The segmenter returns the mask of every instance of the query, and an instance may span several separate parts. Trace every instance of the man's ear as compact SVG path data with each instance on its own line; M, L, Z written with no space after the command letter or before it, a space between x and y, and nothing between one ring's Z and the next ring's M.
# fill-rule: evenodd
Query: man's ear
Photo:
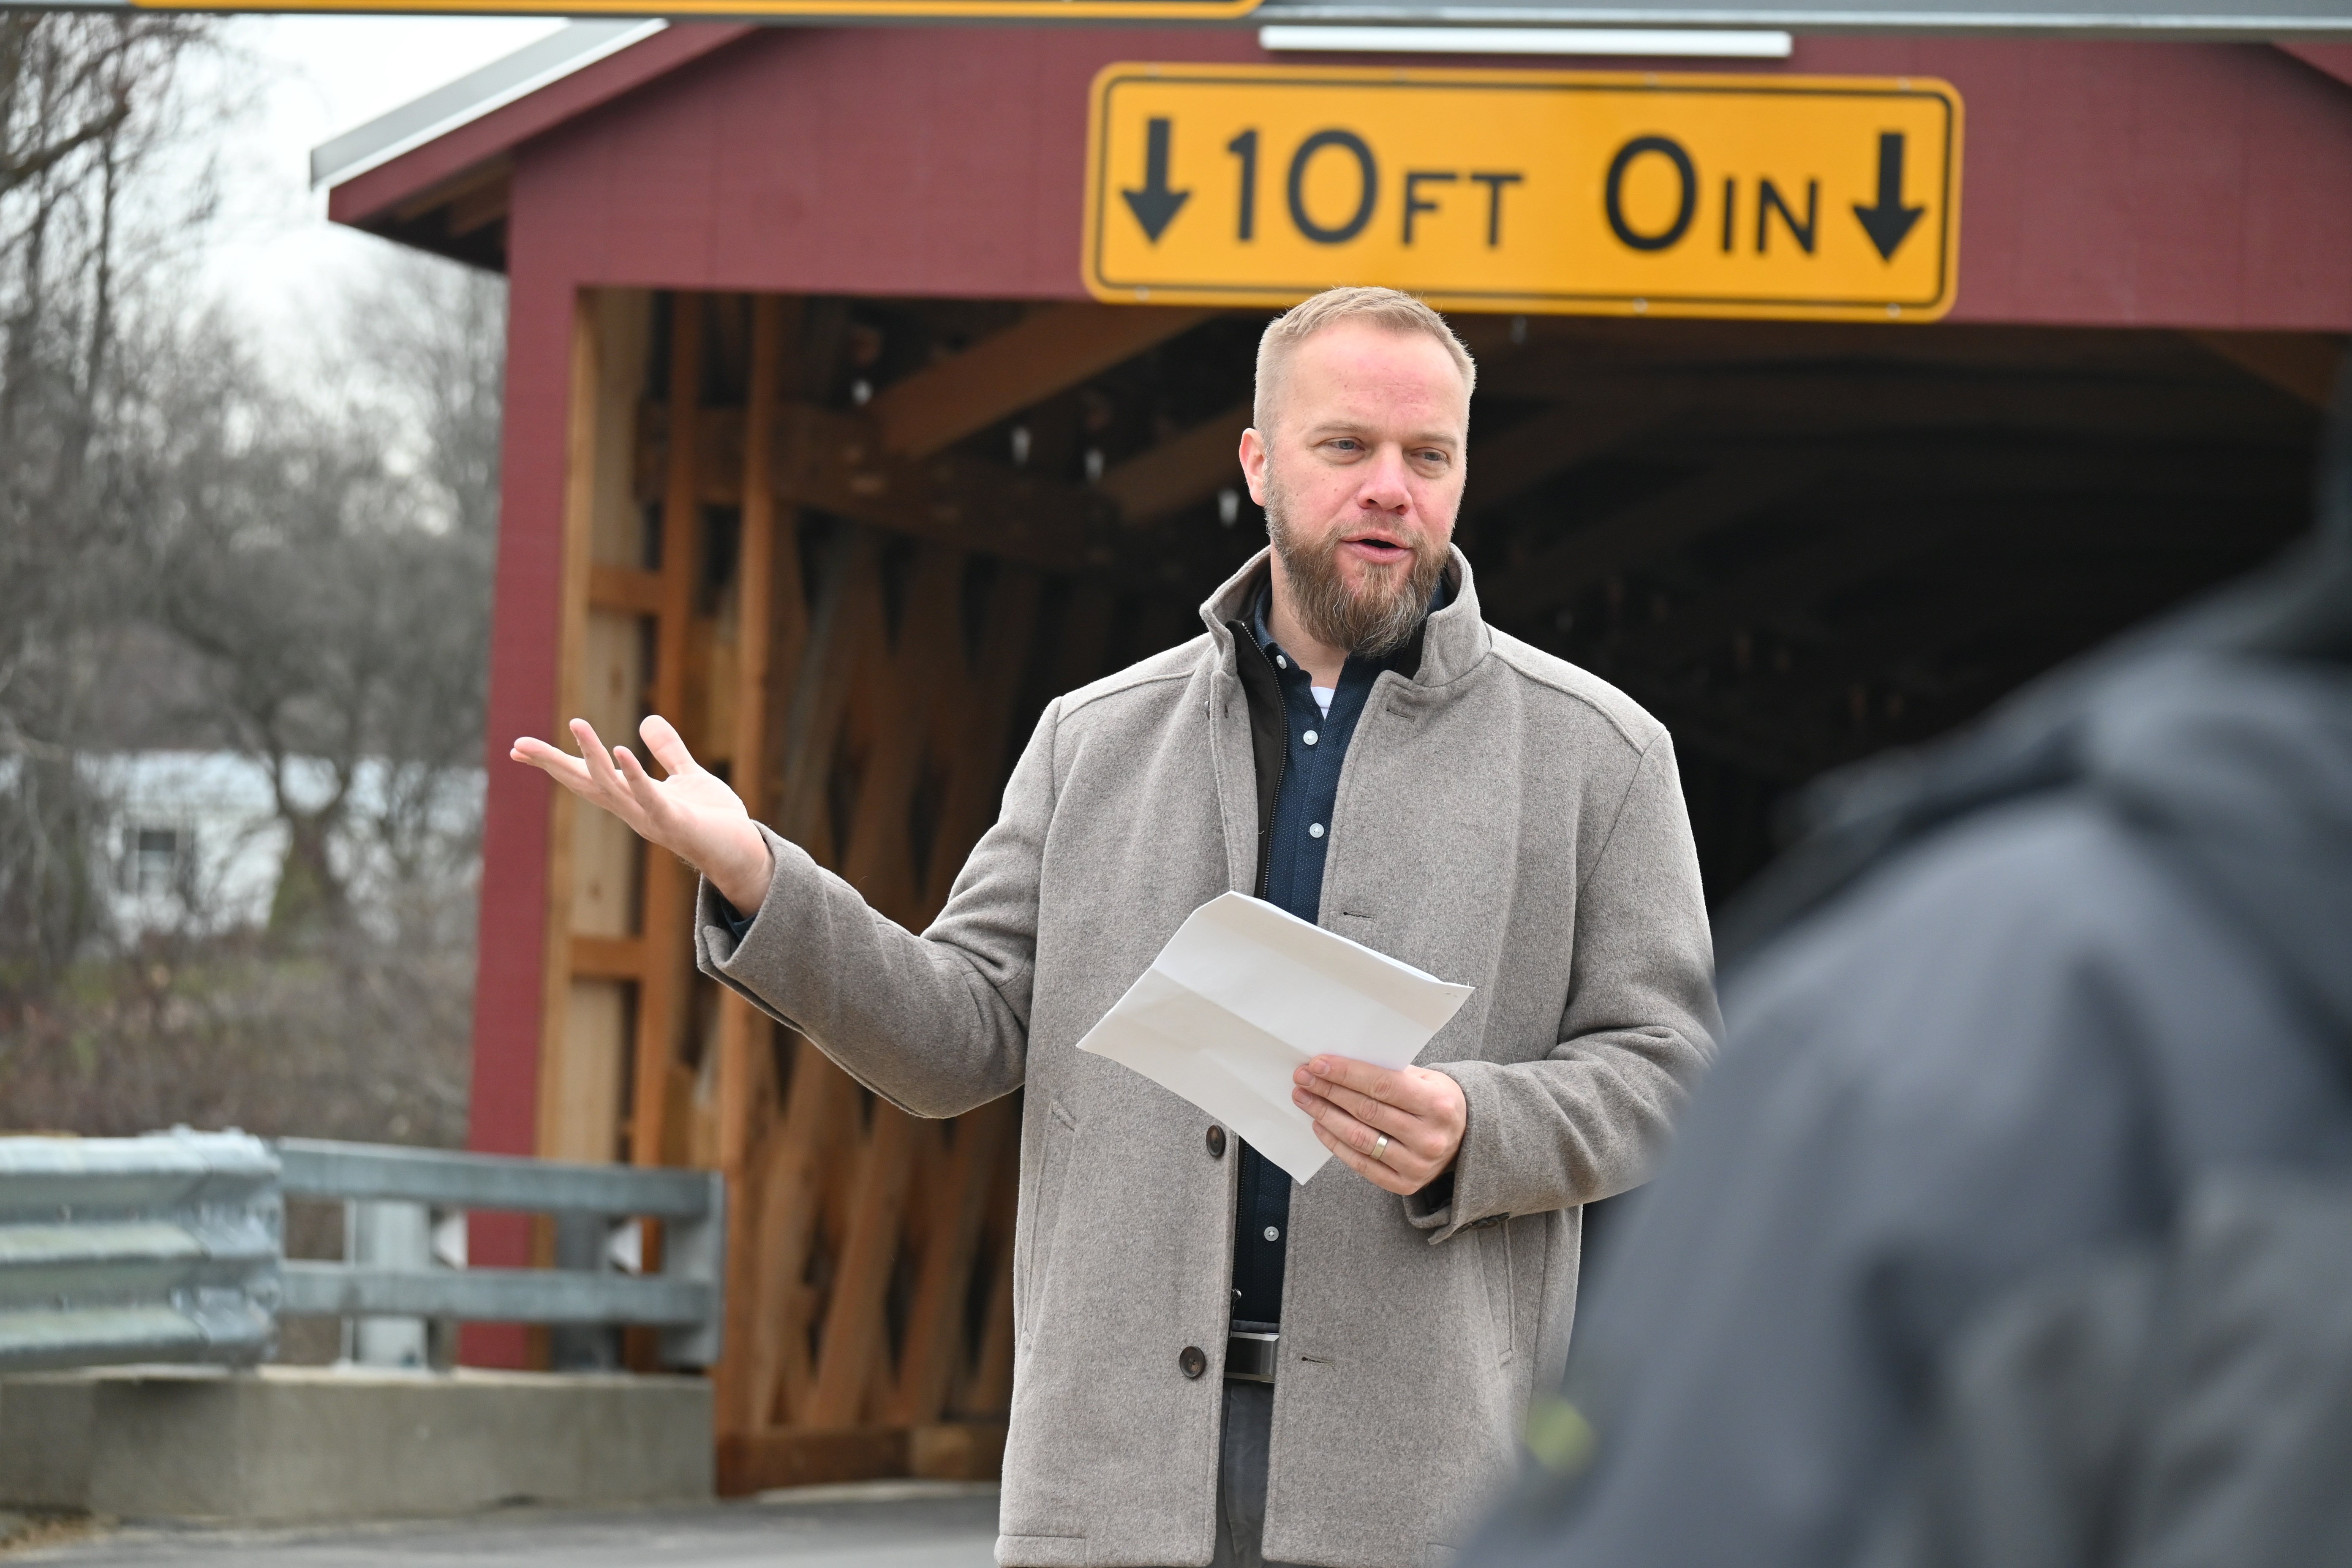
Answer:
M1244 429L1240 439L1239 459L1252 500L1262 508L1266 500L1265 479L1271 454L1265 439L1253 426Z

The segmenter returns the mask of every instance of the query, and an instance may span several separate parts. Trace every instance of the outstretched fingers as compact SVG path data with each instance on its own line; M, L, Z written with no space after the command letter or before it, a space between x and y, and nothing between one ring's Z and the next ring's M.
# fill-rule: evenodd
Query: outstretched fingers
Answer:
M642 836L646 833L646 817L643 807L633 795L613 756L587 720L575 719L568 725L581 751L581 766L586 776L586 785L578 791L583 796L608 811Z
M575 719L567 726L581 752L576 758L544 742L527 737L518 740L510 750L512 759L541 769L584 798L604 808L642 836L668 847L679 822L679 810L626 747L607 748L587 720ZM677 747L678 761L671 769L694 767L674 731L664 721L659 727L668 744Z
M672 807L637 758L625 747L615 747L612 757L617 768L618 785L646 824L648 837L653 837L667 826L673 814Z
M533 736L517 739L510 749L509 759L538 768L576 793L588 793L592 786L591 777L583 761Z
M637 822L629 793L614 763L614 758L588 721L575 718L569 727L581 750L583 762L593 785L587 796L636 827Z
M671 777L698 771L698 766L682 738L669 721L658 714L646 716L640 725L640 733L648 752Z

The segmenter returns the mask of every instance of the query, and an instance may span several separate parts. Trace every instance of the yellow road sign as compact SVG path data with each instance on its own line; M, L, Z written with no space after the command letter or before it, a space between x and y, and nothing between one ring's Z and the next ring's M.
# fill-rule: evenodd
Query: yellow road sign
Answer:
M1122 20L1223 19L1244 16L1256 9L1262 0L664 0L650 7L645 0L232 0L232 8L278 13L534 15L578 19L598 16L709 17L745 20L782 17L836 18L1118 19ZM128 0L143 9L214 11L223 8L224 0Z
M1925 320L1944 314L1954 300L1962 107L1955 89L1930 79L1116 64L1096 78L1089 134L1084 268L1087 287L1105 300L1283 305L1336 283L1389 284L1452 309L1538 312Z

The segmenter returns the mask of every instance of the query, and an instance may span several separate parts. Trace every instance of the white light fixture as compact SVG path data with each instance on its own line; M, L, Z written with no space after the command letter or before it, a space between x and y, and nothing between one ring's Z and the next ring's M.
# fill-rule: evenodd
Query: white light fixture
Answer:
M1792 35L1783 31L1739 30L1269 25L1259 28L1260 47L1273 53L1311 52L1578 56L1612 56L1786 59L1792 52Z

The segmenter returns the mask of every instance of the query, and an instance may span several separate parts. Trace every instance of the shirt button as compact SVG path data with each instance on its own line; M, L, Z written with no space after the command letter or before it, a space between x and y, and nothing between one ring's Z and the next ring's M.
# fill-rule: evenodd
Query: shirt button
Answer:
M1286 658L1280 655L1276 655L1276 661L1278 668L1286 669L1288 666Z
M1310 837L1318 839L1325 836L1325 827L1321 823L1310 824L1308 830Z
M1263 1232L1265 1239L1269 1242L1274 1242L1279 1240L1279 1232L1276 1226L1267 1226Z
M1304 732L1303 741L1306 745L1312 746L1318 743L1318 736L1316 731L1310 730Z
M1225 1151L1227 1139L1224 1130L1220 1126L1212 1124L1207 1130L1205 1137L1207 1150L1213 1158L1221 1158Z
M1179 1366L1183 1375L1189 1379L1199 1379L1207 1368L1207 1358L1202 1350L1196 1346L1187 1346L1179 1353Z

